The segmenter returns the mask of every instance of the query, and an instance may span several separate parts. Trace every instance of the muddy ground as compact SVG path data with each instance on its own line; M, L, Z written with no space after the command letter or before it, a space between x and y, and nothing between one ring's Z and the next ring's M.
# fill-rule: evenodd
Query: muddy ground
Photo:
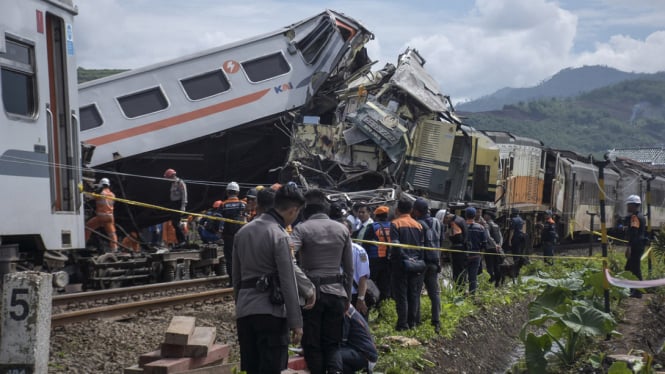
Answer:
M180 310L158 311L120 321L90 321L53 329L51 336L51 354L49 373L121 373L122 369L136 363L139 355L157 349L163 340L164 332L173 315L187 315L197 317L197 326L217 326L218 341L232 344L231 361L237 362L239 357L236 342L232 303L184 307ZM436 363L435 367L427 369L425 373L505 373L522 353L521 344L517 338L522 324L526 321L528 301L523 301L504 306L481 309L474 315L463 320L455 335L451 339L439 338L429 342L426 358ZM624 310L618 329L623 335L599 343L595 350L609 354L634 352L638 349L656 355L656 362L665 365L665 354L659 351L665 336L665 297L661 295L646 295L641 299L625 299L620 307ZM579 365L568 372L601 373L587 365Z
M523 353L518 335L522 325L526 322L528 301L523 301L508 306L483 310L475 315L464 320L454 336L449 339L440 338L430 342L426 358L436 363L436 367L428 369L425 373L505 373ZM661 351L665 338L665 297L661 294L645 294L642 299L628 298L622 301L620 306L622 310L617 330L623 335L613 337L607 341L599 341L597 345L589 348L595 352L602 352L608 356L614 354L627 354L640 355L636 352L640 350L654 355L654 363L665 367L665 353ZM576 366L567 370L571 373L606 373L611 363L610 359L605 359L603 370L593 368L583 360Z

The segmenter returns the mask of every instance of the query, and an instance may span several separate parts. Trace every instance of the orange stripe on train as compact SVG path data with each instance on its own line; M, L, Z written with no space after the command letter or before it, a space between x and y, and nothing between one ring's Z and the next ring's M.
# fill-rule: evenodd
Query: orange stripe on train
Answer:
M85 142L98 146L155 131L174 126L210 115L254 102L260 99L271 90L265 89L260 91L210 106L176 116L157 121L128 129L90 139Z

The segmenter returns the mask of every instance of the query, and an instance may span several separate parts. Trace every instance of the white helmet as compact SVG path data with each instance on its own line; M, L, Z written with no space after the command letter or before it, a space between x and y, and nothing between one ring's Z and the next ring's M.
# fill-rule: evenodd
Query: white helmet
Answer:
M227 186L226 190L228 191L232 191L239 192L240 190L238 183L234 182L230 182Z
M641 203L641 198L637 195L630 195L626 200L626 204L636 204L640 205Z
M102 178L99 183L99 184L103 186L108 186L106 187L110 186L110 182L108 178Z

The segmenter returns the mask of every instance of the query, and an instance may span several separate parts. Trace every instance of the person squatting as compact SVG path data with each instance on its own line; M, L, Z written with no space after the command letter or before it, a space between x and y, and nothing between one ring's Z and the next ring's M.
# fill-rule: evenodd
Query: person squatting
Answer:
M255 205L253 219L234 232L230 269L235 298L237 331L241 358L241 370L251 373L279 373L287 367L289 343L301 344L307 366L311 373L353 373L359 371L371 373L379 357L369 326L369 310L388 299L394 299L397 316L396 331L412 329L421 324L420 300L424 287L431 302L431 323L438 334L440 329L441 255L445 240L461 251L452 253L453 278L456 285L468 284L468 295L477 292L477 280L483 255L499 251L503 241L499 228L493 221L495 214L491 211L482 212L472 207L465 208L462 218L442 209L433 217L425 199L399 199L392 215L388 206L371 207L365 203L356 204L351 214L330 202L322 191L315 189L303 193L294 183L250 191ZM492 280L498 279L498 267L486 259ZM522 251L519 233L508 238L516 244L514 253ZM521 231L520 218L510 221L513 231ZM231 184L227 190L235 193L230 199L237 199L236 186Z

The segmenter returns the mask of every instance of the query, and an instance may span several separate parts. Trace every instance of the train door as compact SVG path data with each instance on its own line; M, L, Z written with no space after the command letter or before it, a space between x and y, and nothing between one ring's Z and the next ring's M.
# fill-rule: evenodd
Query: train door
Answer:
M77 210L80 204L80 196L76 190L78 179L78 132L75 114L70 108L70 102L68 92L76 87L69 87L67 60L67 54L73 54L67 49L72 47L72 33L71 24L66 24L63 19L47 12L46 17L46 29L48 72L48 100L46 104L47 126L49 141L49 155L51 190L51 208L53 212L73 212Z

